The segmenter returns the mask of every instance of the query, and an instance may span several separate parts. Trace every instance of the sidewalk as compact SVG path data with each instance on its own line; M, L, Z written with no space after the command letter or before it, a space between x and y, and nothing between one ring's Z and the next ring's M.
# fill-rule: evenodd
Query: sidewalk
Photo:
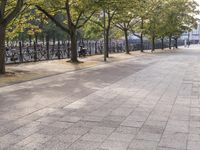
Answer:
M142 57L150 55L154 55L149 52L148 50L146 53L141 53L138 51L134 52L132 52L128 55L124 53L118 53L110 54L110 57L107 62L103 62L103 57L104 56L100 55L89 56L85 58L79 58L80 62L81 61L85 63L76 64L72 64L67 62L67 59L59 60L55 60L39 62L26 63L22 64L18 64L8 65L6 66L7 70L7 72L11 72L5 76L0 76L0 87L3 86L10 85L16 83L33 80L58 74L62 73L67 72L84 69L104 64L109 63L135 58ZM165 53L170 50L167 50L162 51L157 49L155 53L158 53L163 52Z
M193 47L174 52L166 52L153 54L135 59L130 59L102 65L83 70L62 74L9 86L0 87L0 150L199 150L200 144L200 52L199 47Z

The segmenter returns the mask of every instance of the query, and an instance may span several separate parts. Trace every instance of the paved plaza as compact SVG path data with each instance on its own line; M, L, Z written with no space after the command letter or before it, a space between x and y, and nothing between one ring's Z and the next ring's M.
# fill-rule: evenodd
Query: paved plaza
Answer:
M179 50L175 52L168 52L134 58L123 61L101 65L93 68L76 71L8 86L0 87L0 150L200 150L200 50L199 46Z

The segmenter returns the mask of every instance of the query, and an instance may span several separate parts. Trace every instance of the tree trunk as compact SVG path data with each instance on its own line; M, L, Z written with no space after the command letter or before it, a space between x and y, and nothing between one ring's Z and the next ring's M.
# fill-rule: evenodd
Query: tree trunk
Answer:
M164 50L164 38L161 38L161 49Z
M171 45L172 39L171 34L169 37L169 49L171 49Z
M78 57L77 52L77 40L76 33L76 29L71 29L71 35L70 33L71 43L71 62L73 63L77 63L78 62L77 55Z
M107 29L106 32L106 37L105 42L106 50L105 48L106 52L106 56L108 59L109 55L109 29Z
M143 34L141 34L140 41L140 51L143 52L144 52L143 39Z
M5 28L6 30L5 26L1 26L0 24L0 74L5 74Z
M106 46L106 13L104 8L103 10L103 30L104 44L103 48L104 50L104 61L106 62L107 61L107 57Z
M125 38L126 50L126 54L129 54L129 45L128 36L128 32L126 28L124 31Z
M141 44L140 47L140 51L143 52L144 52L143 39L143 32L141 32L140 43ZM141 18L142 22L141 23L141 29L145 28L144 27L144 20L145 19Z
M32 46L32 38L30 34L29 37L29 45Z
M152 52L155 51L155 36L153 34L152 39Z
M175 38L175 47L177 50L178 46L178 38Z

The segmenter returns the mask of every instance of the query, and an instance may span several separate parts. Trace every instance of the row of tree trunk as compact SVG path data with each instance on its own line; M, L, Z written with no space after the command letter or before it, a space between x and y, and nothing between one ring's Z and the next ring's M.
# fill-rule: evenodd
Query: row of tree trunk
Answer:
M129 47L128 34L127 30L125 32L124 30L125 40L126 47L125 45L126 51L126 52L128 55L130 51ZM140 38L140 51L143 52L144 52L144 45L143 34L139 34L141 35L136 36ZM152 42L151 40L152 46L152 52L155 51L156 47L155 42L156 39L154 35L152 35ZM178 38L176 37L173 38L174 40L174 44L173 46L176 48L178 48ZM169 49L172 49L172 40L172 36L169 36L169 46L168 44ZM161 40L161 49L164 49L165 48L164 43L164 37L162 37Z

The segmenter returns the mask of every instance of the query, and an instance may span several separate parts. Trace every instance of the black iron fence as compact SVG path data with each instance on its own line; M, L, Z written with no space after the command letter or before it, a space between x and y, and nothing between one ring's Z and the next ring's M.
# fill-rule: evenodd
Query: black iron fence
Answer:
M17 63L33 62L49 60L61 59L70 58L70 42L66 41L68 42L57 42L53 44L53 43L38 44L34 43L33 45L22 44L20 41L18 44L6 47L6 64ZM103 52L103 42L99 41L81 41L77 42L78 52L82 48L86 49L86 55L93 55L102 54ZM109 45L110 49L109 53L120 53L125 51L125 45L123 41L110 41ZM130 51L135 51L140 50L141 46L141 44L137 42L131 42L130 45ZM147 50L151 49L151 43L147 41L145 41L143 45L144 49ZM163 47L162 46L161 42L156 42L155 47L156 49L160 49ZM164 48L167 48L169 44L167 42L164 43ZM183 41L179 41L177 45L183 45L184 43Z

